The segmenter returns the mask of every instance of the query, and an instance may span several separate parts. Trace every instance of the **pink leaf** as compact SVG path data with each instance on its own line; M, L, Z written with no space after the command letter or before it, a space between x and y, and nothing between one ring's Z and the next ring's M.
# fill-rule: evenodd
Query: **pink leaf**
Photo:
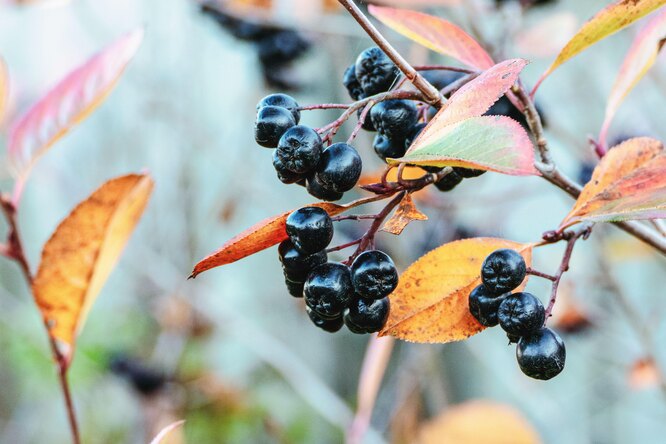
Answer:
M606 149L607 141L607 134L611 123L621 103L627 95L654 64L666 38L666 9L651 19L645 27L639 32L627 54L621 67L608 99L604 121L599 136L599 144Z
M9 78L6 65L3 59L0 57L0 123L2 123L5 113L7 107L7 103L9 95Z
M377 19L401 34L432 50L454 58L467 65L482 70L491 67L494 63L490 55L483 49L479 43L463 30L449 21L431 15L409 10L369 5L369 10Z
M13 197L15 204L19 200L23 184L36 160L42 155L60 138L97 108L108 95L138 49L143 37L143 30L138 30L124 36L91 58L87 62L70 73L22 116L11 128L9 138L9 157L16 167L19 175Z

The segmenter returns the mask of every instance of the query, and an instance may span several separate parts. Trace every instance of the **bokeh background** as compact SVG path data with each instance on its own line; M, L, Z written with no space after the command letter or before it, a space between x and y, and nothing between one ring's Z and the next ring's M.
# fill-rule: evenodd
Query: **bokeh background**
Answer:
M302 104L349 101L340 82L343 71L371 42L333 1L259 1L246 19L297 29L311 48L291 63L263 66L256 45L235 37L191 0L41 1L0 2L0 50L11 75L11 100L0 146L5 152L7 126L58 80L100 48L136 27L145 27L145 41L112 95L94 114L59 143L37 164L18 213L29 258L34 270L43 244L72 207L110 177L148 169L156 181L155 193L120 262L99 297L81 335L70 378L85 443L146 443L161 427L179 418L188 420L173 442L204 443L341 443L354 415L359 374L368 338L344 331L333 336L311 326L301 301L287 296L275 248L186 281L193 264L237 233L264 218L312 201L302 188L277 182L269 151L256 146L252 132L256 101L270 92L286 89ZM666 393L659 363L663 361L665 260L612 227L599 227L591 239L579 245L562 288L555 321L567 343L567 367L561 376L547 383L527 379L520 371L501 331L489 330L461 343L434 345L396 343L364 443L416 442L421 424L462 402L477 398L501 402L521 413L545 443L660 443L666 435ZM543 180L486 174L448 193L431 193L419 205L431 220L411 224L400 238L381 233L378 241L402 269L430 249L454 239L482 235L532 242L557 225L573 202ZM40 318L16 264L0 260L0 443L70 443L61 394ZM598 134L608 93L637 26L598 44L557 71L539 91L538 102L548 123L547 133L558 161L569 175L586 181L593 158L586 137ZM427 9L481 34L497 58L521 56L533 61L523 75L528 84L534 81L580 24L608 2L563 0L521 11L517 4L472 0ZM660 60L623 105L610 132L614 138L642 135L665 138L666 65ZM386 34L413 64L451 63L386 30ZM362 134L356 144L364 159L365 174L381 170L380 162L372 152L370 134ZM536 268L552 272L560 261L559 246L536 252ZM315 111L304 114L303 122L316 128L336 118L335 112ZM336 232L340 243L359 234L364 224L349 222ZM147 373L137 386L127 375L127 366L140 366ZM534 278L528 288L545 301L548 287ZM13 180L3 159L1 190L9 191ZM338 136L343 140L352 128L346 125Z

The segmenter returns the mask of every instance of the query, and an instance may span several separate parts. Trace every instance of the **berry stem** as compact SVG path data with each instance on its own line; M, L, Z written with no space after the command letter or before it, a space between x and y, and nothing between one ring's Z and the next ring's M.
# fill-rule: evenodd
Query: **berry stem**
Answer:
M398 68L423 95L426 102L431 105L441 108L444 104L445 100L438 90L424 78L402 57L382 35L352 0L338 0L341 5L346 8L352 16L368 35L384 52L395 64Z
M400 191L405 191L412 192L417 191L433 183L437 182L453 171L452 167L446 167L436 173L428 173L417 179L404 179L400 182L386 182L386 176L388 173L394 166L389 166L385 172L381 182L362 186L361 188L380 195L390 195Z
M471 73L478 73L477 70L461 67L457 67L445 65L421 65L412 67L417 71L424 71L443 70L455 72L466 73L470 74Z
M347 104L336 104L330 103L328 104L319 104L304 106L298 108L299 111L319 110L336 109L346 109L353 105Z
M333 221L356 220L373 220L377 218L377 215L348 215L344 216L336 216L331 218L332 222Z
M352 246L357 245L361 242L360 238L353 241L334 247L327 248L326 251L328 253L339 251L348 248Z
M558 277L545 273L544 273L528 267L527 270L527 274L546 279L552 281L556 281Z
M348 139L346 144L351 144L355 139L362 128L365 121L372 107L374 106L375 102L371 100L363 109L359 117L359 119L354 129Z

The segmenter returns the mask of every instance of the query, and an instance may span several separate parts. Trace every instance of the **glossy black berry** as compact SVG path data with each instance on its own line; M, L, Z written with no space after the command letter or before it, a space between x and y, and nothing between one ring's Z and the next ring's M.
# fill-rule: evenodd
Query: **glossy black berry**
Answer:
M376 129L373 123L369 112L367 112L365 118L362 122L361 128L365 130L370 132L374 132L377 130ZM362 108L357 111L357 116L360 122L364 109Z
M362 172L362 161L360 156L356 150L352 146L345 143L336 143L326 148L322 153L321 158L316 171L316 176L319 182L327 188L337 192L345 192L351 190L356 184Z
M288 291L291 296L296 297L303 297L304 283L305 282L296 282L292 281L285 277L285 283Z
M274 106L267 106L261 108L258 112L254 128L255 141L260 145L264 147L271 148L277 147L280 139L287 130L295 126L295 122L293 116L287 109Z
M459 175L464 178L472 178L480 176L486 172L485 170L467 168L459 167L454 167L453 170Z
M480 324L487 327L491 327L498 324L498 310L500 305L506 297L507 295L496 296L490 293L484 285L479 285L471 292L468 299L470 312Z
M293 282L304 282L312 269L319 265L326 263L327 259L327 253L323 251L308 255L303 253L296 248L290 240L285 240L278 247L279 258L282 264L284 273L286 278Z
M292 212L286 219L286 231L292 243L297 249L306 254L313 254L325 249L329 244L333 236L333 226L331 218L326 211L318 207L303 207Z
M565 365L566 353L564 342L558 334L548 328L543 328L528 336L522 337L518 343L516 351L516 355L518 363L523 373L532 378L543 380L548 380L558 375L563 369Z
M363 298L372 299L380 299L386 297L397 287L398 281L398 272L392 260L386 253L376 250L362 252L354 261L351 266L352 280L356 293Z
M287 63L298 58L306 52L310 48L310 43L299 33L293 30L286 29L277 30L270 35L260 40L257 46L257 54L262 65L269 67L282 67Z
M350 97L354 100L358 100L364 98L364 93L362 88L356 76L355 69L355 64L351 64L345 71L343 75L343 84L347 90Z
M287 169L277 155L277 149L273 153L273 165L276 171L278 179L283 183L288 184L296 183L304 179L302 174L295 173Z
M378 133L373 140L373 148L378 156L382 159L385 160L389 158L401 158L405 153L405 145L404 141L400 140L395 141L387 136Z
M459 72L443 70L430 70L424 71L421 74L425 79L438 89L441 90L445 88L454 82L465 76L467 74Z
M390 302L388 298L376 299L369 299L357 298L351 302L349 309L345 312L344 321L350 331L357 334L372 333L378 332L383 328L387 321L390 309Z
M310 319L314 325L325 331L332 333L336 332L340 330L344 324L343 317L341 316L329 319L324 318L320 316L313 310L306 306L306 311Z
M279 141L277 148L277 155L285 167L289 170L296 173L306 173L314 169L317 165L320 159L322 150L322 141L318 133L308 126L298 125L290 128L283 134Z
M417 108L413 102L408 100L399 100L387 100L379 103L371 109L370 114L373 124L378 132L394 140L400 140L404 141L417 123L418 117Z
M426 123L418 123L418 124L414 126L408 135L405 140L404 147L405 145L405 151L407 151L416 139L427 125Z
M308 306L320 316L329 319L340 316L349 304L353 295L353 289L350 270L345 264L329 262L318 266L311 271L305 283L304 294L305 301Z
M462 182L463 178L456 171L452 171L441 179L435 183L435 187L439 190L443 192L447 192L453 190L456 186Z
M507 297L501 304L498 311L498 317L500 326L509 334L516 336L526 336L538 330L543 326L545 319L545 309L541 301L531 294L524 292L518 292Z
M257 105L257 111L264 107L269 106L274 106L284 108L288 110L292 113L295 123L298 124L300 120L300 115L299 106L295 99L287 94L280 93L276 93L267 96L260 100L260 101Z
M343 193L335 191L327 187L319 181L318 177L313 174L307 180L306 188L309 194L318 199L326 201L337 201L343 197Z
M492 253L484 260L481 270L481 276L484 284L491 293L500 294L511 291L520 285L524 279L526 274L526 265L522 256L514 250L506 249L501 249Z
M126 379L136 391L144 395L148 396L153 394L160 390L166 384L167 379L163 372L157 370L149 367L138 360L129 356L123 355L117 355L112 357L109 363L110 370L117 375Z
M395 65L381 49L377 47L371 47L359 54L355 64L355 74L366 96L371 96L379 93L388 91L398 78L399 71Z

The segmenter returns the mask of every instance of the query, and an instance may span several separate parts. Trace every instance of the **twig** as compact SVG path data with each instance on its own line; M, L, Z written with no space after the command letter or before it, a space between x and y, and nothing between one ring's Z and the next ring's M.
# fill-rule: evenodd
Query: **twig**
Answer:
M357 136L360 131L365 123L369 113L372 107L374 106L375 102L372 100L370 100L363 109L360 115L357 123L354 129L347 140L347 144L351 144Z
M557 276L556 276L541 272L531 268L527 268L527 274L530 275L543 278L551 281L555 281L557 280Z
M442 70L455 72L466 73L470 74L471 73L475 73L479 71L473 69L461 67L457 67L445 65L418 65L412 67L417 71L423 71Z
M319 104L304 106L298 108L299 111L319 110L338 109L346 109L350 107L352 105L346 104L335 104L329 103L331 104Z
M346 8L351 15L371 38L395 64L398 68L423 95L426 102L431 105L441 108L444 103L444 99L437 89L418 73L389 43L356 5L352 0L338 0L341 5Z

